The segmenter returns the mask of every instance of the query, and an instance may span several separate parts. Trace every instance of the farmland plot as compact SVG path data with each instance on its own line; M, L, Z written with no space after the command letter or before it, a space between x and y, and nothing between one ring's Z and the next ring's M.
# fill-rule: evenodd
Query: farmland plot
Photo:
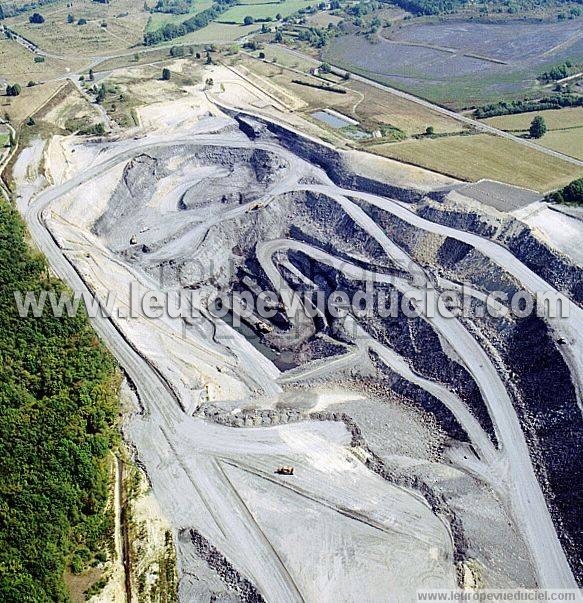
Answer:
M562 23L508 23L492 24L461 22L412 25L401 29L388 40L383 38L373 44L360 36L352 35L333 39L325 54L326 60L371 78L412 92L435 101L457 107L496 101L503 97L521 97L541 90L535 76L567 58L575 62L583 60L583 37L578 19Z

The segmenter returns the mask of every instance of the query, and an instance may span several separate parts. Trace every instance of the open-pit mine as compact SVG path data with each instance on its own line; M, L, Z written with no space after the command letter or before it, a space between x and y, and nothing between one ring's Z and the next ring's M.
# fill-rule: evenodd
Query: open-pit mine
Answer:
M583 341L581 268L533 235L524 223L473 200L464 183L407 184L387 172L382 182L352 169L349 154L256 115L226 109L202 116L194 126L147 136L67 140L60 150L67 166L33 201L19 200L33 238L57 275L76 291L89 291L113 312L95 314L91 321L124 370L133 404L122 431L172 530L176 550L180 601L349 602L412 601L420 588L574 588L582 577L581 480ZM562 311L556 314L549 303L539 313L511 312L510 300L523 293L554 296ZM464 287L469 313L443 315L444 292L454 294ZM154 316L130 295L138 290L165 307ZM339 298L364 300L367 294L374 300L367 313ZM386 312L382 300L397 300L398 312ZM317 296L338 301L323 307Z

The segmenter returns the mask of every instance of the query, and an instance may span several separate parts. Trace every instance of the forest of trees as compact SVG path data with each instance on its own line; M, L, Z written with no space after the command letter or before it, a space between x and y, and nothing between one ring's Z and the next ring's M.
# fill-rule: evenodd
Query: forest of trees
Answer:
M63 576L67 566L73 573L107 558L112 536L113 514L105 511L109 490L110 449L118 440L114 423L118 414L117 389L119 375L115 362L90 327L85 313L80 311L76 317L56 318L47 312L41 318L19 318L13 291L63 290L63 284L49 276L45 259L27 248L24 225L10 203L0 199L0 476L0 600L5 603L64 601L69 599Z
M152 12L156 12L172 14L185 14L189 13L191 5L191 0L158 0L155 6L151 10Z

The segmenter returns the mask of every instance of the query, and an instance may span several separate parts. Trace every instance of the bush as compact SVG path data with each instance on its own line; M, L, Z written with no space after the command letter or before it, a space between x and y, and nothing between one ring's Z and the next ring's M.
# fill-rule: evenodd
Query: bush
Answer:
M254 18L251 16L245 16L243 21L244 25L252 25L254 22Z
M35 12L34 14L29 17L29 22L35 24L40 24L44 23L45 20L43 16L39 13Z
M34 57L34 62L37 63L44 63L45 61L45 57L43 56L38 56L38 55Z
M82 26L87 24L87 20L84 18L82 18L78 20L77 25Z
M165 82L166 81L170 80L171 76L171 73L169 69L167 68L163 68L162 73L162 78Z

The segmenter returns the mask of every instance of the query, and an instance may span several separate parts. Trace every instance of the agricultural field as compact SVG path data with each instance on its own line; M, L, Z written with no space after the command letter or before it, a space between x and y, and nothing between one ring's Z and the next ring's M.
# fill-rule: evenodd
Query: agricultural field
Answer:
M212 0L195 0L191 6L188 14L179 14L161 13L155 12L151 14L147 22L146 31L152 31L161 27L168 23L179 24L194 14L198 13L211 7L213 3Z
M285 0L284 2L268 3L264 2L249 4L242 4L233 7L219 17L219 21L225 23L243 23L245 16L250 16L257 20L261 20L270 18L274 19L278 13L284 17L292 14L301 9L315 4L310 0Z
M235 25L216 22L212 22L204 28L190 33L174 40L174 44L169 43L168 46L191 43L192 44L228 43L233 42L257 30L258 24L248 25Z
M8 83L18 83L22 86L26 86L31 81L42 82L63 74L70 70L74 71L83 65L84 61L72 57L64 60L51 57L45 57L43 62L35 62L35 54L16 41L3 38L0 42L0 65L2 65L2 71L0 75L0 81L4 80Z
M541 115L544 119L549 131L536 143L549 148L583 160L583 108L578 107L574 108L566 108L559 110L552 110L495 117L484 120L484 122L503 130L511 131L520 135L526 135L531 121L535 115Z
M515 132L527 131L534 116L539 115L543 117L549 130L557 130L583 127L583 107L569 107L558 110L548 110L510 115L498 116L481 120L482 122L503 130Z
M242 62L247 68L289 91L307 104L306 113L321 108L331 108L355 119L365 126L373 128L383 124L397 127L410 136L424 132L428 126L433 126L436 133L457 132L462 130L462 125L453 119L359 81L351 80L345 82L333 77L334 85L347 89L347 94L335 93L294 83L292 79L299 79L322 85L322 80L308 75L309 68L313 67L313 63L276 46L267 46L264 50L266 57L266 62L243 57ZM274 58L278 64L271 63Z
M473 181L487 178L543 192L549 191L564 185L581 175L581 169L574 165L523 146L510 140L486 134L465 136L456 136L432 139L412 140L369 147L370 150L381 155L423 167L464 180Z
M535 78L538 74L567 59L577 62L583 60L583 38L580 19L556 23L523 23L511 22L492 24L453 21L433 24L411 24L392 31L385 29L374 44L362 36L351 35L334 38L322 56L329 62L389 85L408 90L420 96L456 108L496 101L502 98L519 98L542 91Z
M149 15L143 8L143 3L138 0L117 0L109 5L89 0L80 0L70 7L64 2L47 5L37 10L46 19L43 24L30 24L28 18L33 10L6 20L6 25L47 52L63 56L96 55L121 50L142 42L144 29ZM75 23L67 23L67 15L72 13ZM86 19L86 25L78 25L78 19Z

